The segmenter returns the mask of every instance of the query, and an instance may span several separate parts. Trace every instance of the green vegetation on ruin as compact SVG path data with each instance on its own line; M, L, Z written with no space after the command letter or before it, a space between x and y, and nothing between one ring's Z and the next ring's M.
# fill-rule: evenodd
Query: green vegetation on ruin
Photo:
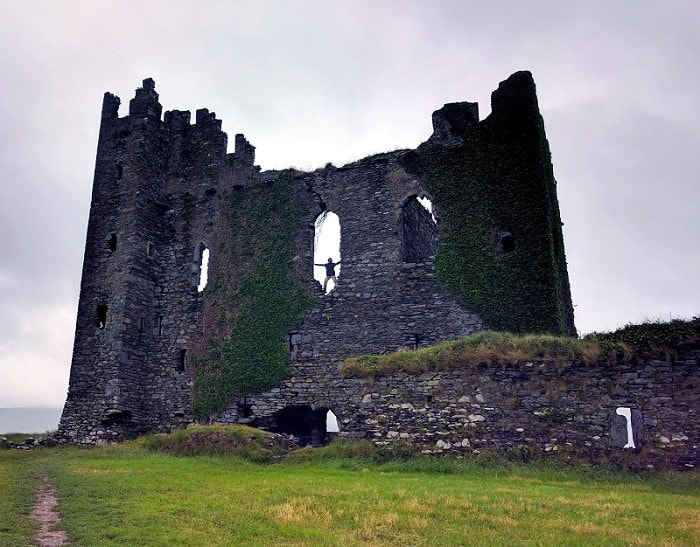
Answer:
M402 458L391 460L376 457L373 448L362 445L335 444L320 450L301 450L281 464L259 464L232 457L183 457L148 451L137 441L115 446L88 449L72 447L3 452L0 461L0 545L32 545L33 524L29 516L32 494L43 475L55 486L61 520L59 527L67 531L71 545L446 545L615 545L642 544L691 545L700 543L700 477L697 472L648 477L588 467L564 468L553 465L518 465L492 459Z
M428 143L421 145L416 153L407 153L403 159L406 170L424 176L442 220L442 230L435 261L437 275L468 309L478 314L490 329L520 333L539 332L558 334L574 334L566 318L572 313L554 176L543 122L538 110L534 84L529 73L517 73L497 93L500 98L491 115L479 124L474 123L466 110L456 105L446 105L443 113L464 146L445 146ZM512 232L515 247L512 252L500 252L499 233Z
M259 182L233 191L224 210L230 227L228 235L213 252L213 277L206 289L205 312L208 331L214 333L201 349L193 354L194 377L193 408L196 415L202 417L221 410L235 398L274 387L289 374L289 353L286 334L314 304L307 277L300 269L300 261L295 260L295 234L302 233L303 223L309 213L294 200L290 176L284 175L272 184Z
M169 434L159 434L150 436L145 439L144 445L147 449L174 455L187 456L204 456L227 455L233 456L256 462L270 462L280 458L286 451L282 436L239 424L203 426L202 425L176 430Z
M521 335L504 332L486 331L459 339L439 343L415 350L402 350L386 355L364 355L346 359L341 366L341 370L345 375L375 377L400 372L415 374L433 371L443 371L485 365L517 365L538 359L551 363L573 362L584 365L596 363L628 363L650 358L673 359L679 348L686 344L700 344L700 317L689 321L676 320L665 323L648 323L627 326L611 333L594 333L581 339L543 334L527 334Z

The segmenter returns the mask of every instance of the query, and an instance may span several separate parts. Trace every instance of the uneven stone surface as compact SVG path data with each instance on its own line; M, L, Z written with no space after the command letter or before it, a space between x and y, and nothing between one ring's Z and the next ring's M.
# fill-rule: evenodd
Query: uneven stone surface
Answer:
M459 370L412 375L399 373L374 379L344 378L337 373L303 364L295 365L293 377L279 389L247 398L252 410L248 418L237 416L235 406L218 418L222 421L243 421L264 427L275 427L270 417L290 404L303 401L315 408L329 408L337 416L343 438L371 439L375 444L409 443L427 454L463 454L487 450L526 456L558 452L585 461L623 460L636 469L663 468L692 469L700 465L700 372L697 366L700 350L684 351L676 362L652 360L642 364L586 366L568 363L554 365L536 360L529 363L502 367L487 365ZM625 449L620 437L617 407L630 408L636 449Z

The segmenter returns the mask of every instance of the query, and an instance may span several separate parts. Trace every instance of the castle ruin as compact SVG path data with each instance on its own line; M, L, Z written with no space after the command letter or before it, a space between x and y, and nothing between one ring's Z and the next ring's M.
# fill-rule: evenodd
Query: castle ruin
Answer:
M163 111L152 79L146 79L130 101L128 115L119 117L120 98L108 93L104 96L68 395L58 433L71 442L103 443L151 431L169 431L195 420L197 393L207 401L206 386L239 385L200 409L199 420L251 423L269 429L302 434L305 428L325 431L326 412L331 408L343 432L360 437L368 434L367 418L360 409L368 394L361 380L342 377L337 368L346 357L423 346L490 328L575 335L559 211L549 149L531 75L520 71L501 83L492 96L492 114L480 121L477 103L449 103L433 114L433 134L416 149L380 153L342 167L330 166L312 172L262 171L254 164L254 147L239 133L232 153L227 152L227 137L213 111L199 109L192 125L189 111ZM261 329L258 341L284 353L286 372L266 375L265 355L245 362L245 382L216 368L256 335L237 331L234 320L264 304L239 304L238 295L249 289L263 303L285 288L271 284L267 273L283 269L303 291L279 312L304 299L295 322L277 334ZM255 223L271 228L284 217L245 218L244 193L254 188L257 202L281 188L298 222L285 235L292 256L245 272L247 257L234 254L230 234L255 233ZM340 217L342 272L337 288L326 295L312 277L315 220L331 211ZM207 288L198 290L205 253L209 255ZM432 213L418 202L426 198L432 202ZM277 318L277 311L266 311L268 318Z

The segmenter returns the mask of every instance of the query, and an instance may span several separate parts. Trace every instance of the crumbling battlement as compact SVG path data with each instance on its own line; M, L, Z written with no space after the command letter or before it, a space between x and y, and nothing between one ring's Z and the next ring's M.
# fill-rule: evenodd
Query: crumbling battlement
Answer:
M85 443L106 442L148 431L167 431L193 421L192 398L205 377L216 387L236 384L225 364L237 358L241 346L254 347L263 331L285 358L286 375L269 376L264 354L243 363L248 379L244 390L229 389L230 397L208 417L225 421L244 421L283 431L289 418L284 409L333 407L333 393L366 387L339 375L338 366L346 357L363 353L385 353L461 336L488 327L524 332L575 333L556 191L548 147L531 75L521 71L503 82L493 94L492 114L480 122L476 103L450 103L433 114L434 133L417 149L378 154L339 168L330 165L311 173L260 170L254 165L255 149L242 134L235 135L235 152L227 153L227 137L213 111L197 110L193 125L188 111L163 111L152 79L146 79L130 102L128 116L118 117L120 99L107 92L104 97L69 390L59 430L64 439ZM292 242L290 255L278 254L273 265L252 256L238 256L230 244L232 233L255 233L255 222L281 225L284 212L268 211L264 222L241 211L245 190L254 189L262 196L282 189L296 221L284 240ZM272 268L285 268L308 301L293 326L274 334L265 329L236 330L236 317L284 295L269 281ZM312 279L315 220L330 210L340 217L342 269L338 287L326 296ZM211 253L208 284L203 291L197 290L205 251ZM345 415L342 423L352 425L355 436L363 434L361 417ZM244 290L256 296L240 310ZM419 198L432 201L432 215L418 202Z

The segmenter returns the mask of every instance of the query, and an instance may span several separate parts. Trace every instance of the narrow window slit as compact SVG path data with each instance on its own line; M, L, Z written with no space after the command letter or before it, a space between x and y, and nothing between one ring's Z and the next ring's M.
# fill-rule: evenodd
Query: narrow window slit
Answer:
M116 251L117 247L117 234L115 233L111 233L110 239L108 240L108 244L109 250L113 253Z
M199 270L198 284L197 288L198 292L202 292L206 286L208 281L208 267L210 255L210 251L204 244L200 244L199 249L199 265L198 272Z
M180 372L184 372L186 367L186 349L180 349L179 351L177 364L176 369L176 370Z
M244 397L238 400L237 407L239 417L244 418L249 418L252 414L252 405L248 403L247 399L248 398Z
M106 325L107 317L107 307L104 303L97 306L97 315L96 324L99 329L104 329Z

